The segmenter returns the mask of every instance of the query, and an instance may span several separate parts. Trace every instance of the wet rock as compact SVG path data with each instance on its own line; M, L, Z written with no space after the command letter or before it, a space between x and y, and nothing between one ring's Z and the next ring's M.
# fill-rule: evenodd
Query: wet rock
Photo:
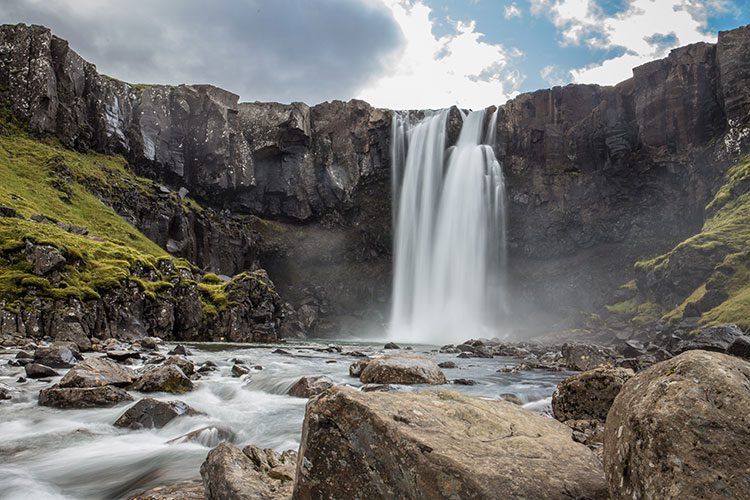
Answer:
M178 345L170 351L169 350L168 355L177 355L188 356L192 354L185 346L181 345Z
M131 497L127 500L205 500L205 490L202 481L188 481L170 485L155 487Z
M106 352L107 357L116 361L123 362L132 359L139 359L141 354L136 351L112 350Z
M106 358L90 358L78 364L69 370L59 382L59 386L65 388L83 388L110 385L121 387L127 387L137 379L136 373L132 370Z
M165 365L175 365L179 367L186 376L192 376L195 372L195 367L194 363L187 359L181 356L171 356L165 361Z
M290 356L293 355L289 352L285 350L278 348L274 350L273 349L272 354L277 354Z
M504 394L500 394L500 398L505 401L521 406L523 405L523 401L520 398L520 397L515 394L511 393L502 393Z
M190 442L199 444L203 446L211 448L225 441L231 441L234 437L234 433L229 429L218 426L207 426L192 431L167 442L173 444L185 442Z
M599 346L584 344L564 344L561 349L564 365L569 369L579 371L583 371L590 370L599 366L606 365L613 366L616 358L616 356L614 352L607 348Z
M468 352L460 352L457 356L457 358L464 359L469 359L473 357L474 357L472 353Z
M13 393L13 389L12 389L8 386L4 384L0 383L0 400L8 400L12 399Z
M167 364L151 369L142 374L139 380L132 385L130 389L143 392L167 392L175 394L181 394L192 390L194 386L192 382L177 365L172 364L166 365Z
M54 368L69 368L84 358L73 343L56 343L49 347L39 347L34 353L34 362Z
M306 409L294 495L298 499L331 498L497 498L499 491L506 498L606 498L606 484L597 460L589 449L571 439L571 430L557 421L535 415L509 403L471 398L452 392L386 393L370 394L343 387L336 387L309 402Z
M59 408L78 408L111 407L125 401L130 401L133 399L125 390L110 385L98 387L84 388L63 388L56 385L41 390L39 394L39 404L43 406L47 406Z
M351 377L359 378L362 372L366 366L370 363L370 359L360 359L362 360L357 360L352 363L349 368L349 373Z
M334 386L333 380L326 376L306 376L299 379L289 390L287 394L294 397L307 398L317 395Z
M182 401L161 401L150 398L145 398L140 400L128 409L114 422L113 426L128 428L135 430L142 429L161 428L174 419L181 416L190 416L200 414Z
M251 500L264 499L268 500L281 499L287 499L291 497L293 481L288 479L277 479L270 477L269 472L275 468L265 472L262 468L264 464L258 465L239 448L229 443L222 443L210 451L200 470L206 493L206 500Z
M445 361L438 363L438 367L442 368L443 369L452 369L457 368L457 366L455 362L451 361Z
M231 369L231 373L233 377L240 377L249 373L250 373L250 369L248 367L238 364L234 364Z
M386 384L366 384L360 387L361 392L388 392L396 390L393 386Z
M615 398L627 380L633 376L633 371L625 368L598 367L572 376L562 381L557 387L552 397L552 407L555 418L563 422L570 420L597 420L604 421Z
M738 358L718 353L696 350L691 350L674 358L657 364L635 375L625 384L615 400L606 420L604 438L604 463L611 499L682 498L744 498L750 490L750 476L747 472L750 443L750 418L747 410L750 406L750 363Z
M60 374L53 369L47 366L37 363L27 363L24 367L26 373L26 377L32 379L46 378L58 376Z
M458 350L462 353L466 353L470 354L470 357L481 358L492 358L493 356L492 350L482 345L477 345L464 343L456 346Z
M435 362L430 359L411 355L399 355L397 356L387 356L371 360L360 374L360 379L363 383L390 384L443 384L447 383L445 376Z
M451 383L458 385L463 385L467 386L476 385L477 383L476 381L472 379L460 378L458 379L454 379Z
M205 362L198 368L197 372L201 373L205 373L215 371L218 369L217 364L210 360Z
M731 344L737 339L743 336L742 330L736 324L725 324L701 328L695 335L685 336L682 341L678 343L674 352L678 354L690 350L703 350L719 352L726 352Z
M33 355L31 353L24 351L20 351L16 353L15 359L33 359Z
M142 348L150 350L154 350L158 348L158 346L160 339L153 337L145 337L139 341Z
M389 350L395 350L400 349L400 345L399 347L396 343L390 342L385 344L384 349Z
M727 354L744 358L750 359L750 337L742 335L744 336L736 338L730 345L727 349Z

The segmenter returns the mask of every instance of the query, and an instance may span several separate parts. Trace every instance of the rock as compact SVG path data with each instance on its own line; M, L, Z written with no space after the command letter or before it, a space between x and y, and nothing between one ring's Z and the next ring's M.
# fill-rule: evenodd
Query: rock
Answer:
M447 381L442 371L433 360L411 355L400 355L398 356L388 356L371 360L361 372L360 379L363 383L388 384L445 384Z
M128 409L114 422L113 426L128 428L135 430L142 429L161 428L174 419L180 416L190 416L200 414L182 401L161 401L150 398L145 398L140 400Z
M573 432L572 436L573 440L590 447L592 449L601 452L604 432L604 421L599 419L584 419L582 420L567 420L563 423L571 428Z
M239 364L234 364L231 369L231 373L233 377L240 377L249 373L250 373L250 369L249 368Z
M110 385L98 387L84 388L63 388L56 385L39 391L39 404L43 406L47 406L59 408L78 408L111 407L125 401L130 401L133 399L125 390Z
M293 355L289 352L285 350L278 348L274 350L273 349L272 354L277 354L290 356Z
M215 371L218 369L217 364L210 360L205 362L198 368L197 372L202 373L210 372Z
M202 481L187 481L171 485L158 486L131 497L127 500L205 500L205 490Z
M92 350L92 342L80 323L75 316L69 317L57 318L53 321L52 330L53 336L56 342L74 343L78 350L82 352L87 352Z
M29 363L24 366L27 378L34 379L45 378L59 376L59 373L53 369L47 366L37 363Z
M392 386L387 384L366 384L360 387L361 392L389 392L397 389Z
M454 379L451 383L458 385L464 385L468 386L475 385L478 383L476 381L472 379L460 378L458 379Z
M519 406L523 406L523 402L520 398L520 397L515 394L509 393L504 393L499 396L502 400L503 400Z
M141 354L136 351L112 350L106 351L106 356L111 359L122 362L131 359L139 359Z
M580 371L590 370L602 365L614 365L616 356L611 350L599 346L583 344L564 344L561 349L564 364L568 369Z
M234 433L227 428L215 426L207 426L192 431L167 442L173 444L185 442L189 442L196 443L209 448L216 446L220 443L226 441L231 441L234 437Z
M13 390L8 386L4 384L0 383L0 400L7 400L12 399L13 394Z
M625 382L633 375L633 371L625 368L598 367L572 376L562 381L557 387L552 397L552 407L555 418L563 422L570 420L599 420L604 422L610 407Z
M455 362L451 361L446 361L438 363L438 367L442 368L443 369L452 369L457 368L457 366Z
M143 392L167 392L175 394L181 394L193 390L193 383L178 366L171 364L166 364L147 371L141 375L140 379L131 386L131 389Z
M272 478L284 481L293 481L295 476L297 453L291 450L284 451L280 454L271 449L262 449L255 446L251 445L243 448L243 452L253 463L254 467L258 470L267 474Z
M160 343L160 339L153 337L145 337L139 341L142 348L150 350L154 350L158 348L158 344Z
M726 352L732 343L737 339L743 336L742 330L736 324L724 324L722 325L704 327L699 330L696 335L685 338L677 344L675 351L678 354L690 350L703 350L719 352Z
M361 374L364 369L369 363L371 359L360 359L355 361L350 365L349 369L349 373L351 377L359 378Z
M177 355L188 356L192 354L185 346L181 345L178 345L170 351L169 350L168 355Z
M462 353L468 353L470 357L479 358L492 358L493 354L492 350L482 345L477 345L465 343L456 346L458 350Z
M475 356L470 352L460 352L457 356L457 358L464 359L469 359Z
M25 351L20 351L16 353L15 359L33 359L33 355Z
M59 382L59 386L63 388L85 388L109 385L120 387L127 387L137 379L137 375L132 370L106 358L89 358L70 369Z
M299 379L289 390L287 394L294 397L307 398L317 395L334 386L333 380L326 376L306 376Z
M400 349L400 345L399 347L396 343L390 342L385 344L384 349L389 350L395 350Z
M84 358L80 353L75 345L70 343L56 343L49 347L41 347L36 349L34 353L34 362L54 368L69 368Z
M168 357L164 364L167 365L175 365L179 367L185 375L189 377L195 373L195 365L189 360L181 356L173 356Z
M28 242L26 249L28 262L32 264L32 272L37 275L42 276L49 274L53 271L61 269L67 262L66 258L54 247L47 245L35 245Z
M13 218L23 218L14 208L3 205L0 205L0 217Z
M748 466L750 443L750 363L735 357L699 350L691 350L674 358L657 364L637 374L626 383L616 398L606 420L604 438L604 463L611 499L681 498L745 498L750 490L750 472Z
M200 470L206 493L206 500L256 500L260 499L269 500L291 498L293 481L286 478L282 479L272 478L269 473L277 467L264 471L263 467L269 462L257 461L250 458L237 447L229 443L222 443L210 451Z
M597 460L588 448L571 440L571 430L559 422L535 415L507 402L470 398L454 392L384 393L370 394L343 387L336 387L307 403L294 494L294 499L337 498L498 498L500 491L503 498L606 498L606 483Z
M750 359L750 337L744 335L740 337L737 337L727 349L727 354L744 358Z

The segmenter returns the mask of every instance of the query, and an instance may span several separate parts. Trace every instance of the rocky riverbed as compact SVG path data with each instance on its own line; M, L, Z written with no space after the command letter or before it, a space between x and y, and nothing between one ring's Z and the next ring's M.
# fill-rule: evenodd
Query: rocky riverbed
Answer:
M36 354L30 349L7 349L0 354L0 385L11 399L0 401L0 450L5 470L0 479L0 490L6 498L126 498L152 487L200 479L200 467L210 449L225 439L239 446L253 445L280 451L298 449L307 399L286 394L303 376L326 376L335 384L362 388L363 382L350 375L350 364L373 357L399 353L421 356L447 367L442 370L450 385L442 385L466 395L496 400L509 397L534 412L549 413L551 397L556 385L571 373L546 369L517 370L520 360L508 356L492 357L469 357L457 348L417 345L385 350L382 343L349 343L333 345L315 342L278 345L189 344L186 355L174 354L176 344L158 344L154 350L145 346L109 344L109 351L84 353L83 360L71 359L79 368L92 360L107 359L138 374L161 363L184 364L185 371L195 370L191 378L193 389L178 395L162 391L148 393L122 388L133 398L111 406L80 409L63 409L39 405L39 392L60 383L69 369L51 368L57 375L30 379L23 365L35 364L16 357ZM145 397L163 401L182 401L197 413L173 419L160 428L132 429L113 426L127 409ZM419 391L433 386L396 384L390 387L401 392ZM49 352L43 350L36 360L54 364Z

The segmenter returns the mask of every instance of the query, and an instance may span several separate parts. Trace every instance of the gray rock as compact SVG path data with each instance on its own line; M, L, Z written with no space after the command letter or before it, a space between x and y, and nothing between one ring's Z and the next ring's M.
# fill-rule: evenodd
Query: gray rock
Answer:
M177 365L172 364L166 365L167 364L147 370L131 387L131 389L143 392L167 392L175 394L181 394L193 390L193 383L182 371Z
M161 401L150 398L145 398L140 400L123 413L114 423L113 425L117 427L123 427L136 430L140 429L161 428L174 419L181 416L190 416L200 414L182 401Z
M120 387L126 387L133 383L137 378L136 373L132 370L106 358L89 358L70 369L59 382L59 386L63 388L81 388L96 387L110 385Z
M289 390L287 394L294 397L307 398L317 395L334 386L335 384L328 376L306 376L299 379Z
M360 359L355 361L350 365L349 369L349 373L351 377L359 378L361 374L364 369L369 363L371 359Z
M128 500L205 500L205 490L202 481L187 481L175 484L155 487L130 497Z
M26 377L31 379L46 378L58 376L60 374L53 369L47 366L41 364L35 363L27 363L24 367L26 373Z
M250 369L248 367L238 364L234 364L231 369L231 373L233 377L241 377L250 373Z
M744 336L736 338L730 345L727 349L727 354L740 357L747 359L750 359L750 337L742 335Z
M360 374L360 380L366 384L443 384L447 383L445 376L435 362L430 359L412 355L401 355L397 356L387 356L371 360Z
M42 276L49 274L53 271L61 269L67 262L66 258L54 247L46 245L35 245L27 242L27 259L32 265L32 272L37 275Z
M39 404L43 406L47 406L59 408L80 408L111 407L125 401L131 401L133 398L123 389L108 385L106 386L86 388L62 388L57 385L39 391Z
M584 344L564 344L561 350L563 358L564 364L568 369L580 371L585 371L593 369L603 365L608 366L613 366L615 362L616 356L614 352L607 348L599 346Z
M603 423L614 400L627 380L633 376L633 371L625 368L599 367L572 376L562 381L557 387L552 397L552 407L555 418L563 422L570 420L599 420Z
M132 359L139 359L141 354L136 351L116 350L109 350L105 353L107 357L116 361L123 362Z
M54 368L69 368L83 359L75 344L67 343L56 343L49 347L41 347L36 349L34 353L34 362Z
M193 362L181 356L173 356L168 357L164 364L167 365L175 365L179 367L186 376L192 376L195 372L195 366Z
M690 350L705 350L725 353L734 341L743 336L742 330L736 324L724 324L722 325L710 326L701 328L695 335L689 335L679 342L675 350L677 354Z
M451 361L446 361L438 363L438 366L443 369L452 369L457 368L457 366L455 362Z

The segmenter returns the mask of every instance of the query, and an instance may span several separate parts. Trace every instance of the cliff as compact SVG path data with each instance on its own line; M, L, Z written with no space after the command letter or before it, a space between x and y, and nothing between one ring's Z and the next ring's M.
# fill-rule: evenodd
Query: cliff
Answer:
M283 296L324 324L327 317L358 326L361 318L384 320L389 290L391 217L389 158L391 113L357 101L317 104L239 103L236 95L209 85L133 85L104 76L43 26L7 25L0 28L0 97L34 135L53 135L69 148L122 155L138 174L161 182L176 192L182 188L216 216L207 220L120 200L112 206L169 251L213 272L230 275L257 266L266 268ZM532 316L541 328L613 302L618 287L635 277L634 262L659 255L702 228L705 208L719 188L726 170L749 148L747 131L750 108L750 27L720 33L717 44L699 43L672 51L668 57L634 69L632 78L614 87L571 85L522 95L499 107L495 150L508 180L512 285L519 324Z

